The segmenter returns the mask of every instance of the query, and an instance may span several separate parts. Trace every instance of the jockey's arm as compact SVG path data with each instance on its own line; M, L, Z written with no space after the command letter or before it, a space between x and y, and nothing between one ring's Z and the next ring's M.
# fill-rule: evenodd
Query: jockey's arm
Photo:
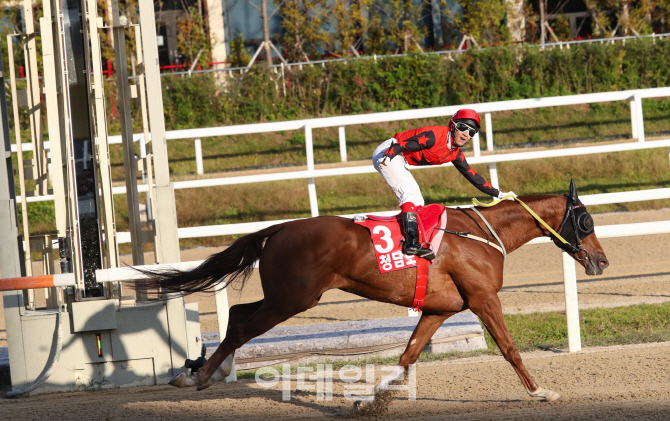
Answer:
M425 131L407 139L397 141L391 145L384 155L389 157L390 159L403 152L415 152L427 149L429 149L435 145L435 135L433 131Z
M499 194L499 190L495 188L485 179L474 171L469 165L465 159L465 158L461 151L452 163L465 178L473 185L482 192L497 198Z

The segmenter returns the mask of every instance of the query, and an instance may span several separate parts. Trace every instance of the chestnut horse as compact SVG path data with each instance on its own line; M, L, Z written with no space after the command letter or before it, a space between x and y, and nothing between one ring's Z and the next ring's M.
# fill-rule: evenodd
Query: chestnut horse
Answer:
M226 285L236 280L244 284L258 259L264 299L256 302L231 306L226 337L204 366L193 376L180 373L169 382L176 387L198 386L200 390L230 374L234 352L249 340L266 332L278 324L317 305L323 293L336 288L370 299L406 307L412 306L416 277L416 268L380 274L369 231L348 218L325 216L293 221L273 226L238 239L227 249L211 256L196 269L184 272L175 270L146 273L152 276L149 285L170 292L191 293L210 290L228 278ZM530 396L550 401L561 397L558 393L539 387L526 369L507 329L497 294L503 284L503 254L489 245L454 235L445 235L429 271L428 287L422 314L394 373L387 376L375 388L376 393L382 392L392 381L401 378L410 365L414 363L432 336L447 318L468 308L480 318L505 358L513 367ZM568 195L531 195L520 197L549 226L568 238L568 228L574 228L572 255L585 269L587 275L600 275L609 263L593 230L592 220L579 200L573 183ZM493 207L478 208L499 237L509 254L535 237L554 236L517 202L506 200ZM448 208L447 226L449 230L484 235L474 220L485 230L482 220L471 210L460 211ZM583 230L580 237L574 217L578 207L580 221L587 220L590 230Z

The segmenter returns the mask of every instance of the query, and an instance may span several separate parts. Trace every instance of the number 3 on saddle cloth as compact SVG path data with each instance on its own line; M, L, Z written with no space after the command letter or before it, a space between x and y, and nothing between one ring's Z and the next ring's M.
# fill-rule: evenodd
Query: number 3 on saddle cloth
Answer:
M426 294L428 267L432 262L416 256L405 255L402 251L402 214L389 217L381 217L367 214L363 220L355 218L354 222L365 227L370 231L380 272L384 273L413 267L417 267L417 276L415 293L412 308L419 311L423 305ZM417 207L419 219L420 242L429 242L436 255L445 232L434 228L446 228L447 215L445 206L438 204L432 204L425 207Z

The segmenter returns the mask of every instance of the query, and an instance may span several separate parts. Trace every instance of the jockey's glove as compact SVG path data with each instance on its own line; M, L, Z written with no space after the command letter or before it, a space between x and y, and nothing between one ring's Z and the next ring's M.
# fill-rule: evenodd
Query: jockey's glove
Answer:
M518 196L513 192L512 191L508 192L499 191L497 198L500 199L506 198L504 197L510 195L512 195L506 199L510 200L514 200L515 196L516 197Z
M385 155L377 161L378 168L379 167L383 167L389 164L391 160L391 158L389 155Z

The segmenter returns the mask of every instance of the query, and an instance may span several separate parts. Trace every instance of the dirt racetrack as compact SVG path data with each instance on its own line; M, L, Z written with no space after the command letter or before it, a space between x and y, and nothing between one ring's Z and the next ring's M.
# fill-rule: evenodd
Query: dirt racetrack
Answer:
M447 362L420 363L417 369L417 401L409 401L402 393L392 402L383 419L523 420L670 419L670 342L664 343L586 349L576 355L561 351L535 352L522 355L527 367L538 383L563 395L560 400L550 403L535 401L526 394L513 370L502 357L476 357ZM31 420L70 419L74 420L217 419L318 419L341 418L349 414L352 402L344 398L344 383L337 379L333 381L333 400L318 401L309 381L296 392L296 380L291 381L291 401L282 402L281 384L266 390L251 380L216 385L202 392L159 386L114 389L102 391L41 395L19 400L0 399L0 420ZM579 308L604 307L670 301L670 234L600 240L612 265L602 277L588 277L578 268ZM552 245L524 246L510 256L505 268L505 285L500 295L506 313L564 310L560 252ZM289 320L286 324L309 324L406 315L405 309L367 300L339 291L326 292L320 305ZM597 225L665 220L670 220L670 208L656 211L594 215ZM210 297L196 296L188 299L199 301L202 331L216 331L214 302ZM242 294L230 293L231 304L259 299L262 295L258 279L254 277ZM215 249L184 250L183 260L203 258ZM4 320L0 318L0 346L6 346Z
M522 355L527 367L541 385L561 393L563 398L551 403L536 401L526 394L511 367L500 357L477 357L448 362L423 363L418 366L416 401L410 401L400 392L381 419L443 420L589 420L596 419L619 420L666 420L670 418L670 343L619 347L593 348L571 355L561 352L535 352ZM350 384L333 380L333 400L317 401L313 382L306 382L300 391L296 393L296 381L291 381L291 400L282 402L281 384L271 389L264 389L251 380L243 380L236 383L218 384L204 391L177 389L170 386L153 386L89 392L51 394L16 400L0 400L0 412L3 420L126 420L287 419L334 419L348 416L353 403L344 397L344 386Z

